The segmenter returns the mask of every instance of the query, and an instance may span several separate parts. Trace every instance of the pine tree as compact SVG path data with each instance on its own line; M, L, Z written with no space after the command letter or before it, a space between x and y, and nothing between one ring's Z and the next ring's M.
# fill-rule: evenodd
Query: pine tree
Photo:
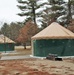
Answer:
M72 16L74 13L74 0L68 0L68 10L67 21L69 25L72 20Z
M65 6L65 4L64 0L48 0L48 1L51 6L51 19L55 21L58 20L59 17L66 14L65 10L66 12L66 10L64 6Z
M61 16L66 14L65 3L63 0L48 0L48 3L47 3L48 7L43 12L41 15L42 18L44 18L41 21L42 22L42 28L44 28L47 27L51 23L55 21L61 22L62 20L60 21L60 18ZM64 22L65 20L63 20ZM63 23L65 23L63 22Z
M22 5L17 5L18 7L22 12L17 14L20 16L26 16L26 20L27 22L30 18L35 24L37 24L36 21L37 14L38 15L41 13L36 13L37 8L38 9L46 3L40 3L38 4L39 1L42 1L40 0L23 0L25 1L21 0L17 0L19 4L20 4Z

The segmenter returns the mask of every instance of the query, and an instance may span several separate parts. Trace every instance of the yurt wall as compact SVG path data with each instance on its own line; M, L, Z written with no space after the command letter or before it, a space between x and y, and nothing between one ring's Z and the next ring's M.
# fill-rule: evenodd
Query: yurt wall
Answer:
M74 40L72 39L41 39L39 40L33 40L33 52L34 56L38 56L43 57L47 56L49 53L53 54L57 54L59 56L73 56L74 54Z

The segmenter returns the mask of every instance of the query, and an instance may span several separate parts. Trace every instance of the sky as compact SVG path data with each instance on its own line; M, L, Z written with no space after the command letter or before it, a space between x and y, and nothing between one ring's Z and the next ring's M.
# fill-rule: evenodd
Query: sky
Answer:
M0 28L5 21L6 23L11 23L11 22L18 22L19 20L20 22L24 20L25 17L21 17L17 15L19 13L21 12L21 10L17 8L18 3L17 0L0 0ZM43 1L43 0L42 1ZM44 0L45 1L45 0ZM67 0L66 1L67 1Z
M21 10L17 8L18 3L17 0L0 0L0 27L1 25L1 24L5 22L9 23L12 22L23 21L24 19L24 17L21 17L17 15L17 14L21 12Z

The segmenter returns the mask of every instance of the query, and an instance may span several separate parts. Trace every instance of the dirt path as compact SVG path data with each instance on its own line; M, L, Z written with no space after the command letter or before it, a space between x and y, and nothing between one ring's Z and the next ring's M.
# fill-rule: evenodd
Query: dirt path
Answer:
M24 58L26 59L14 60L9 60L3 61L5 60L1 61L0 62L0 75L74 75L74 59L68 59L61 61L54 61L43 59L44 60L40 59L30 58Z

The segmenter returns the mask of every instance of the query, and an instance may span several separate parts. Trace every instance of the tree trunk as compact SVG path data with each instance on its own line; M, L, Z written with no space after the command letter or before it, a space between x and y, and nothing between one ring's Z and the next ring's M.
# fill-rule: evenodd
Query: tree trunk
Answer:
M26 49L26 43L23 43L24 49Z
M68 13L67 20L69 24L71 20L72 19L71 10L71 4L70 0L68 0Z
M33 20L35 24L36 25L37 25L36 21L36 17L34 5L33 3L32 7L33 19Z

